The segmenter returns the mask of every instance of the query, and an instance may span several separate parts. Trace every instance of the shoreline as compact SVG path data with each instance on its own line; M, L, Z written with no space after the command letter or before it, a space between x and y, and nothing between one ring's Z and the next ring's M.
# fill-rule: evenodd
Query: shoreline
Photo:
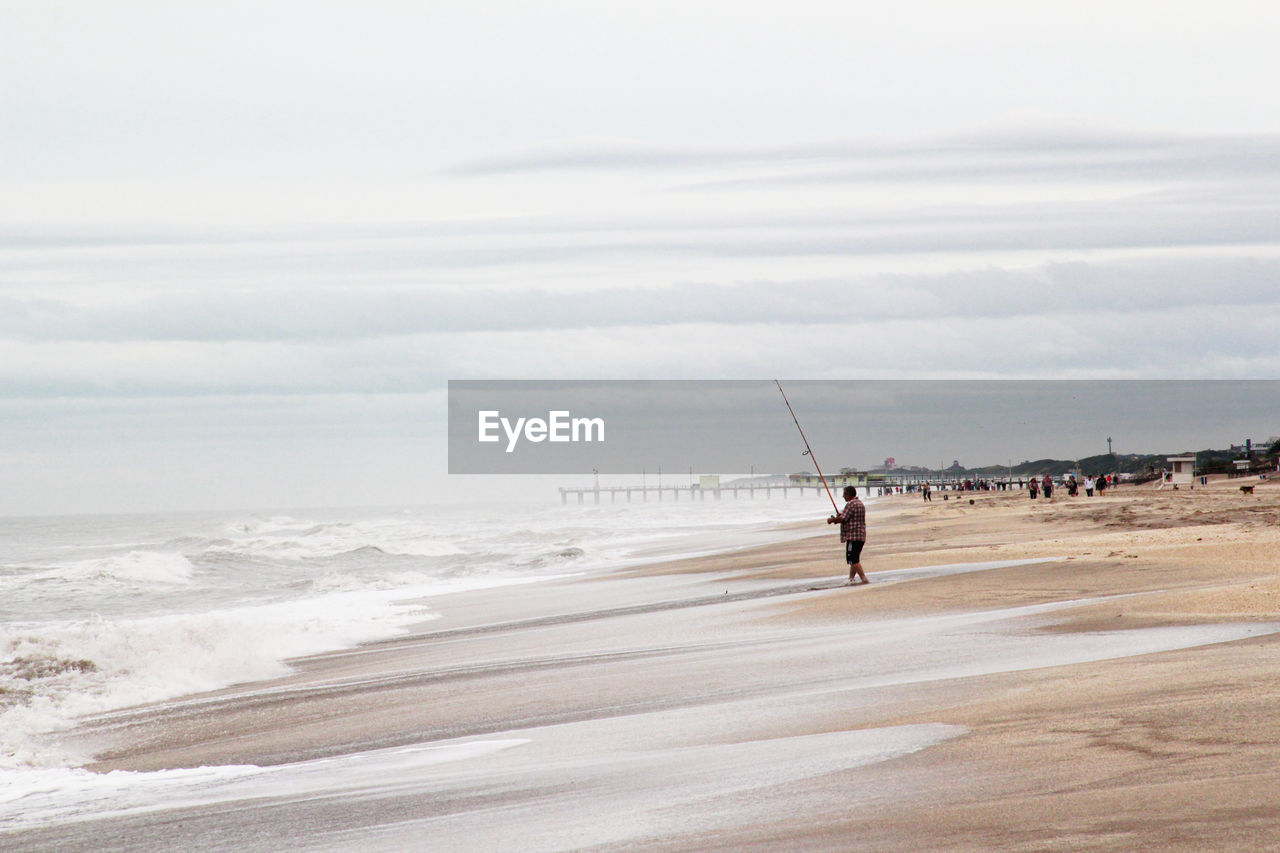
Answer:
M603 810L663 808L671 821L633 821L599 837L654 848L764 849L779 842L811 849L845 849L851 836L873 848L1129 849L1151 843L1193 850L1209 831L1227 845L1280 837L1247 814L1272 806L1266 788L1280 777L1280 715L1270 711L1280 689L1267 675L1280 661L1280 582L1273 556L1280 541L1280 487L1263 483L1250 498L1222 488L1166 493L1121 486L1118 494L1031 502L1022 493L983 493L926 505L910 494L877 502L864 559L873 584L842 589L844 562L832 531L816 521L815 536L513 588L451 595L423 632L296 661L293 676L95 717L68 737L105 750L91 768L99 772L233 764L285 767L319 759L496 737L526 742L495 757L458 762L498 788L537 771L529 789L552 803L534 821L526 795L508 792L488 805L535 824L550 849L559 849L573 820L555 808L557 787L576 773L609 775L643 758L680 775L702 753L736 766L761 764L792 780L783 792L761 779L750 791L769 791L790 803L787 817L767 821L735 807L734 773L697 783L716 818L686 813L659 775L640 771L625 793L603 783L577 792ZM833 737L852 755L913 726L945 726L946 737L867 763L836 766L817 760ZM417 801L434 829L503 844L474 809L432 810L442 777L428 773ZM0 834L7 845L57 841L74 850L83 828L154 826L143 814L104 815L98 820ZM226 801L185 814L195 831L222 838ZM350 802L338 798L320 821L360 822ZM1241 772L1255 774L1258 785L1231 787ZM844 790L871 791L851 808ZM285 797L280 815L302 807ZM1216 805L1192 794L1212 789Z

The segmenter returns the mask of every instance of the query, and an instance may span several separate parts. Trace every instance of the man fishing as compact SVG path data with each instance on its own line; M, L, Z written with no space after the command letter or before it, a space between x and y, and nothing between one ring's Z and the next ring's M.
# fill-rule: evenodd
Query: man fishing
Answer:
M849 576L848 585L854 585L855 577L860 578L862 584L870 583L860 563L860 557L866 538L865 507L857 495L855 486L845 486L843 493L846 503L843 509L835 515L830 516L827 520L829 524L839 523L841 540L846 546L846 559L849 566Z
M850 571L848 585L853 585L855 576L860 578L863 584L870 583L860 564L860 556L866 537L865 506L857 496L856 487L846 486L843 492L846 503L843 510L839 510L827 519L828 523L841 523L841 540L846 546L846 557ZM779 381L775 381L805 445L805 455L812 460L833 508L836 509L835 501L797 417Z

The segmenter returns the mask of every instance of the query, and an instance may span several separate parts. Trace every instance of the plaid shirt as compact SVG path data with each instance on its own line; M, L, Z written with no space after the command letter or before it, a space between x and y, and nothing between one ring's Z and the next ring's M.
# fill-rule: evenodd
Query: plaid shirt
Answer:
M865 517L865 506L856 495L847 502L843 510L839 513L841 542L856 541L865 541L867 536Z

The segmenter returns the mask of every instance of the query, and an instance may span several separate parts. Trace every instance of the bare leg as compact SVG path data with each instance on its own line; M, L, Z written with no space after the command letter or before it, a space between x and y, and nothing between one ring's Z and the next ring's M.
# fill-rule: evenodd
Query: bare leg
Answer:
M849 580L849 584L853 584L855 577L859 578L863 584L870 583L862 568L860 563L850 564Z

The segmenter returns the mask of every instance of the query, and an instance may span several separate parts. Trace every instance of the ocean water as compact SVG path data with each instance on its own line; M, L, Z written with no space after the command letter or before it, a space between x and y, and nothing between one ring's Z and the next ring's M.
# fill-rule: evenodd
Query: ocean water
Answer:
M556 576L604 571L664 555L676 556L751 545L798 534L779 525L824 516L822 502L792 499L766 500L502 508L457 506L387 510L182 514L0 519L0 780L31 769L74 766L92 757L64 751L56 736L80 716L289 673L288 659L392 636L438 615L432 600L446 592L525 583Z

